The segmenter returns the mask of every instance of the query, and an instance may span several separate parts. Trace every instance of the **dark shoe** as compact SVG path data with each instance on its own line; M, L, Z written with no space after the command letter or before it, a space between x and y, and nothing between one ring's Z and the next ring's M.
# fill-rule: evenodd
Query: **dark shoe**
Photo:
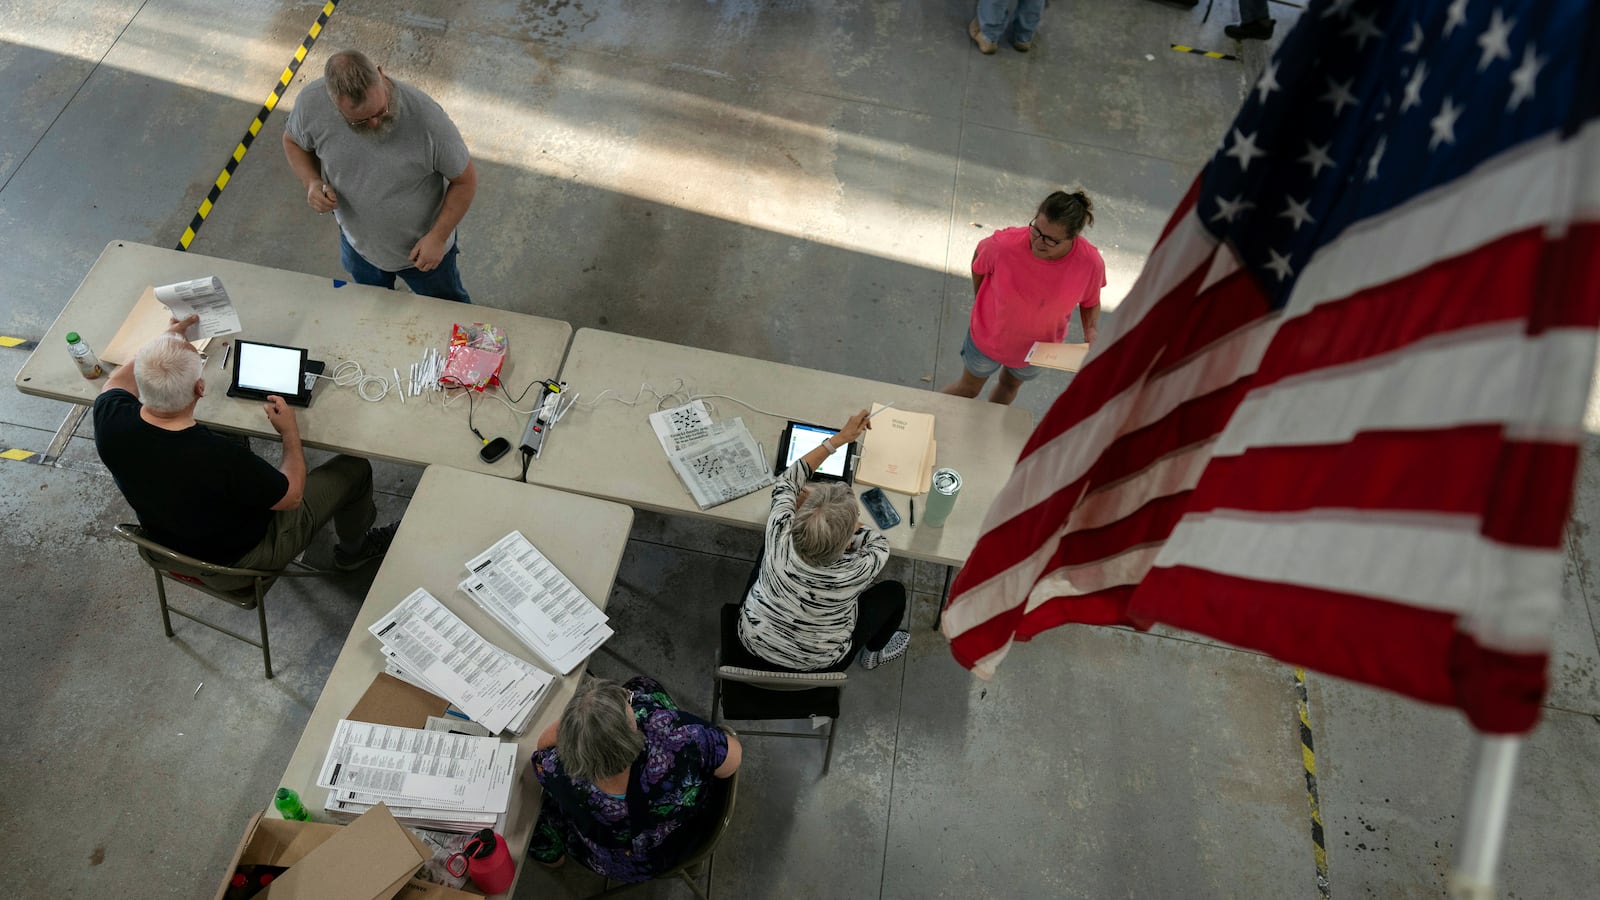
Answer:
M1265 18L1224 27L1225 33L1228 37L1243 40L1269 40L1274 34L1275 19Z
M986 38L982 33L978 20L974 18L969 24L969 35L982 54L990 55L995 53L998 45Z
M1033 43L1032 39L1027 41L1013 41L1013 48L1019 52L1028 52L1033 48Z
M334 549L334 567L341 571L350 571L358 568L373 560L383 558L391 544L399 524L398 522L369 529L358 548L349 551L342 545L336 545Z

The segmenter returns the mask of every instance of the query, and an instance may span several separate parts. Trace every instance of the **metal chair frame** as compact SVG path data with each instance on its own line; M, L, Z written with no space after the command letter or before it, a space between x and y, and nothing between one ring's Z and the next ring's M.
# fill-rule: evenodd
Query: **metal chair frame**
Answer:
M175 637L169 613L178 615L261 649L267 680L274 677L271 661L265 602L266 593L279 577L326 577L329 572L308 566L298 560L290 562L303 571L247 569L214 564L176 552L149 538L140 526L124 523L113 527L116 534L136 545L139 555L154 571L164 631L168 638ZM259 627L259 641L172 605L168 601L164 585L166 578L245 610L256 610ZM210 576L231 576L251 579L250 587L229 591L213 587L200 579Z

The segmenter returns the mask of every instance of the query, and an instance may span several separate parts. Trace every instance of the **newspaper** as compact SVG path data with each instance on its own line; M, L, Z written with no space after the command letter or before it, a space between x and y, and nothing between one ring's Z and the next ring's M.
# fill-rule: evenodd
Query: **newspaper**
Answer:
M667 455L670 463L700 509L707 509L738 498L773 484L774 478L759 445L741 419L737 418L711 425L700 439L668 450Z
M185 338L191 341L228 335L240 332L242 328L237 312L219 278L209 276L157 287L153 290L156 298L169 309L174 319L181 320L191 315L197 315L200 321L185 333Z
M713 422L704 400L695 400L685 405L650 414L650 422L665 452L669 454L691 444L705 439L710 435Z

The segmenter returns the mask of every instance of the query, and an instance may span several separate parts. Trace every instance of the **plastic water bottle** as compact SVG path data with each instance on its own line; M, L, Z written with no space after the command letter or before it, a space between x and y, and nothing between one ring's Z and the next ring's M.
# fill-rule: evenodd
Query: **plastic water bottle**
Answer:
M275 796L275 807L286 820L309 821L310 815L302 804L297 792L291 789L279 787Z
M96 379L104 375L104 370L100 362L86 343L82 340L77 332L69 332L66 336L69 352L81 373L87 379Z

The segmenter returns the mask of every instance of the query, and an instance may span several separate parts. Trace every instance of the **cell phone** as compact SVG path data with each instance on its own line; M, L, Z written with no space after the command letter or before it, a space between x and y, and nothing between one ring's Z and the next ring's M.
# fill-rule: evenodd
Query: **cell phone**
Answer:
M880 530L887 530L901 523L901 517L881 489L875 487L864 492L861 496L861 501L871 515Z
M509 450L511 445L505 437L497 437L484 445L480 451L480 459L487 463L495 462L504 456Z

